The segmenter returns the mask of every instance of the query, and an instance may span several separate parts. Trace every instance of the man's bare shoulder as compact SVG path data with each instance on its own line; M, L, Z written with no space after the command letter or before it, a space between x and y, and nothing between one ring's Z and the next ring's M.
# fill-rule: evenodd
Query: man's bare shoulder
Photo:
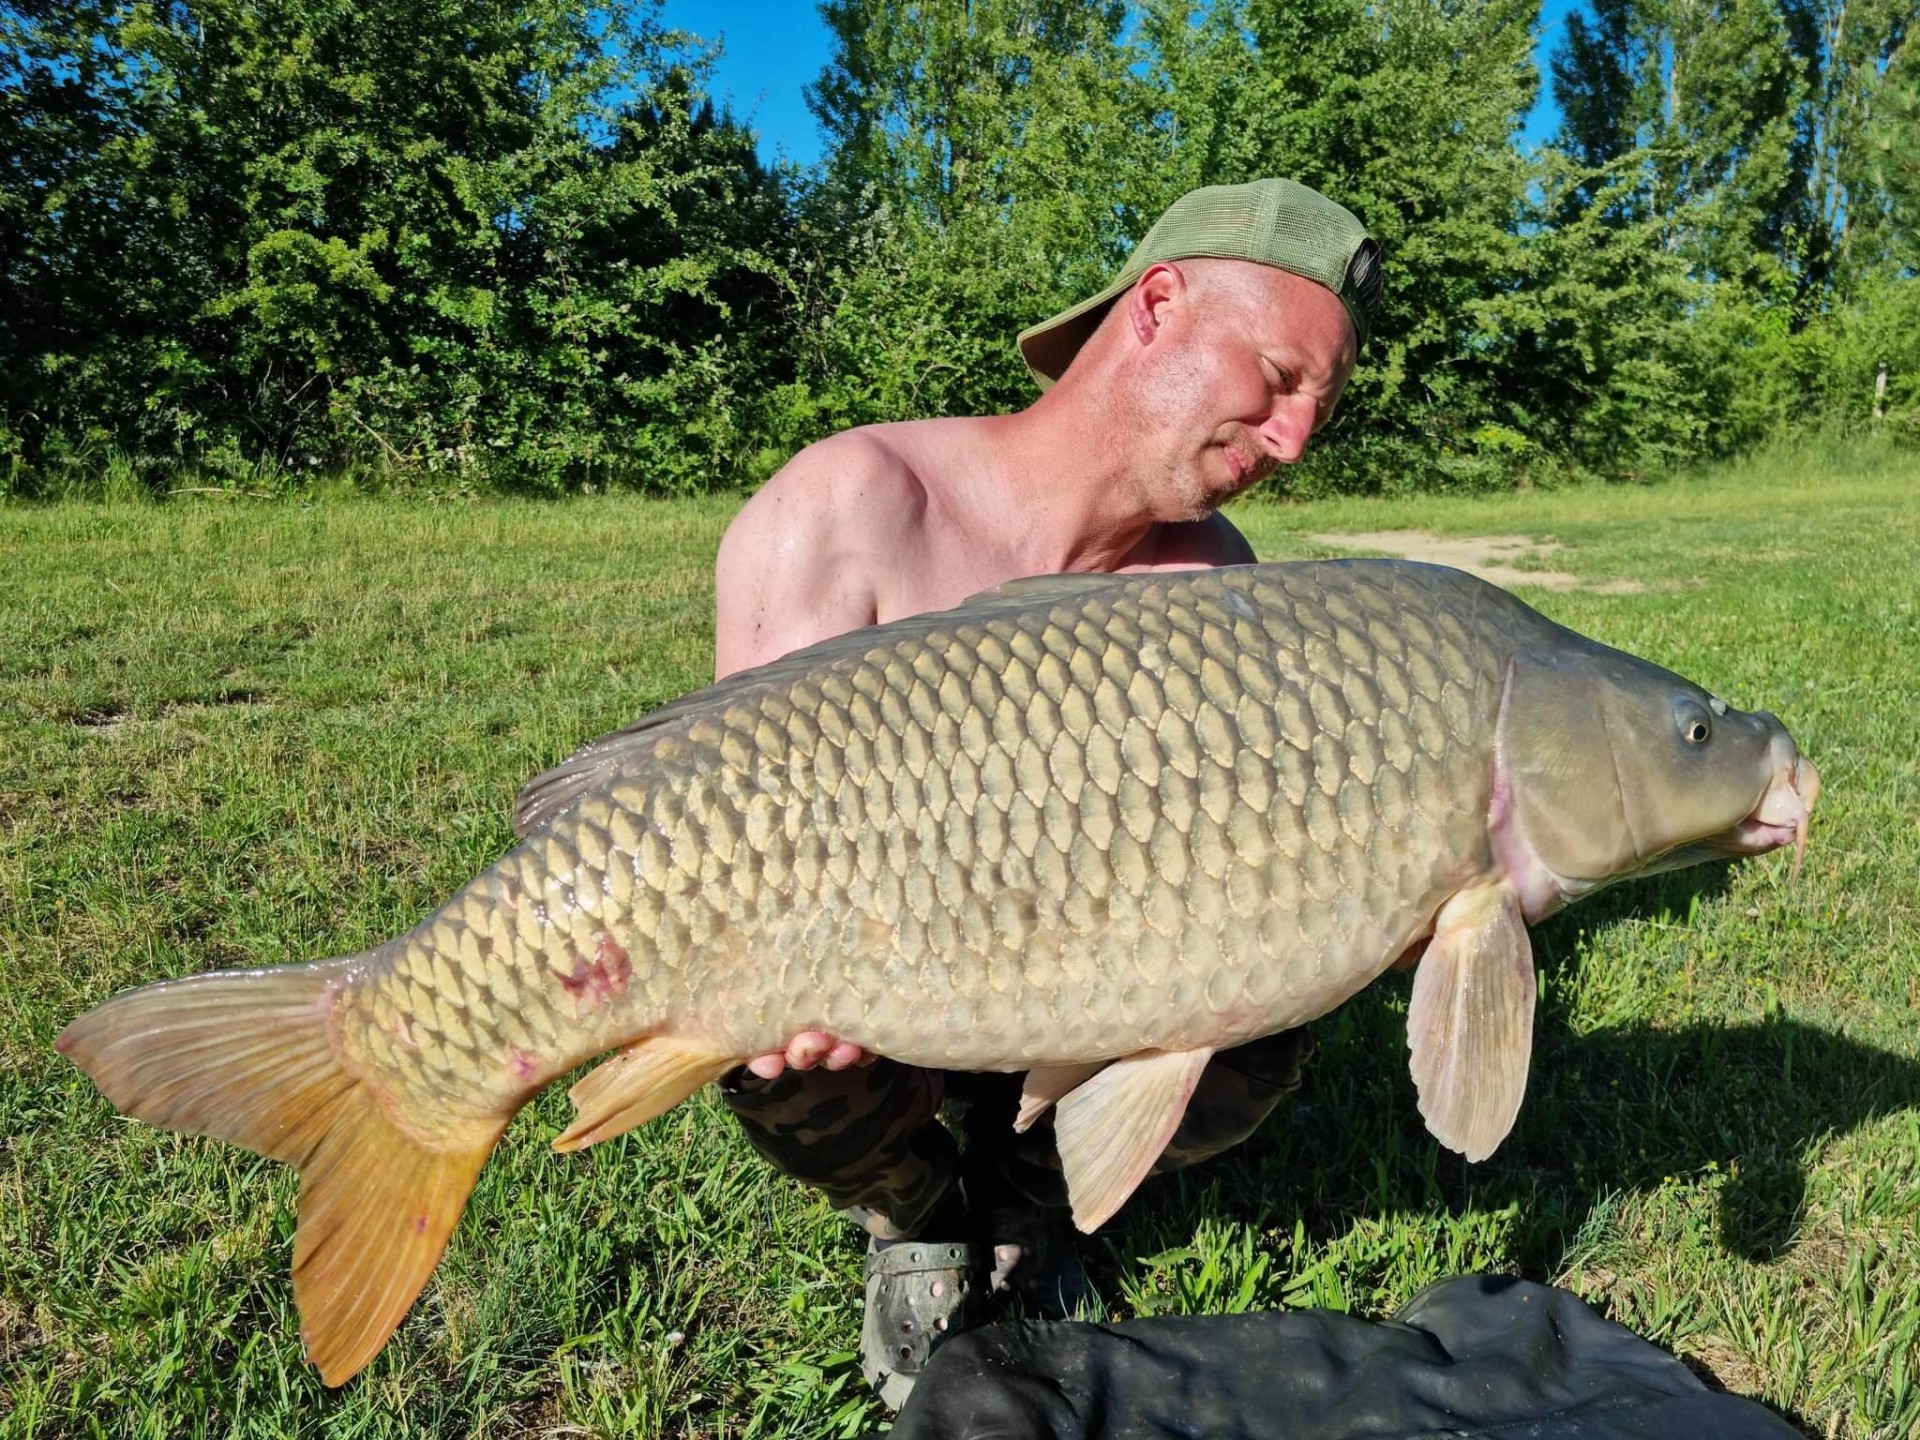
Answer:
M872 623L876 617L876 576L917 536L928 500L912 465L878 426L834 434L798 453L741 508L722 538L716 568L716 662L719 675L765 662L827 636Z
M898 444L891 442L884 426L869 426L838 433L806 447L770 478L746 504L730 528L831 528L857 515L863 522L862 531L894 522L910 523L925 506L925 488Z
M1215 512L1197 520L1167 524L1161 530L1152 560L1141 569L1166 570L1211 567L1255 562L1257 558L1250 544L1236 526L1222 514Z

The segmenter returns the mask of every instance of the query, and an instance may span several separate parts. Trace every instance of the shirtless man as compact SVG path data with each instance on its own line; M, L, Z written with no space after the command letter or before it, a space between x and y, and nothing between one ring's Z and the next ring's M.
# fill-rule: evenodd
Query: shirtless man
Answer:
M716 672L722 677L856 628L946 607L1016 577L1055 572L1142 572L1253 562L1251 546L1217 508L1281 465L1296 462L1332 413L1354 364L1377 292L1377 250L1352 215L1304 186L1271 180L1196 191L1172 205L1106 291L1021 335L1019 345L1044 394L1019 414L903 422L852 429L804 449L745 505L722 539L717 570ZM900 1405L933 1344L975 1317L978 1281L1055 1310L1085 1285L1057 1207L1065 1198L1044 1124L1016 1138L1009 1123L1019 1078L946 1075L893 1065L816 1031L730 1075L722 1087L754 1146L780 1169L821 1187L871 1233L862 1366L890 1405ZM1160 1168L1193 1162L1242 1139L1296 1081L1307 1046L1297 1030L1224 1053L1210 1065ZM933 1115L943 1096L972 1100L967 1157Z

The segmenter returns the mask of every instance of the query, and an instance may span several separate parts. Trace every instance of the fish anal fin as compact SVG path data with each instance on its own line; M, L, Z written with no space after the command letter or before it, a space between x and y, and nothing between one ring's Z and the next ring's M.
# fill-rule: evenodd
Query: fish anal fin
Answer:
M1058 1100L1055 1107L1055 1139L1062 1161L1076 1227L1090 1234L1115 1213L1149 1172L1174 1135L1212 1050L1208 1048L1189 1051L1143 1051L1113 1062Z
M223 1139L296 1166L302 1177L293 1268L294 1290L308 1356L329 1386L340 1386L368 1364L402 1320L438 1262L477 1175L512 1115L480 1116L430 1135L402 1125L372 1086L346 1065L331 1036L330 1020L337 989L357 960L249 971L217 972L154 984L120 995L80 1017L60 1036L57 1047L88 1074L120 1111L166 1128Z
M1438 1141L1476 1163L1490 1155L1510 1131L1525 1094L1531 1054L1533 1020L1537 991L1530 943L1518 897L1505 882L1491 882L1461 891L1444 904L1436 920L1435 933L1416 969L1407 1025L1412 1070L1423 1118Z
M569 1097L576 1111L574 1122L552 1143L555 1150L567 1153L613 1138L666 1112L746 1058L690 1036L654 1035L634 1041L603 1062L569 1090Z
M1021 1093L1019 1110L1013 1126L1016 1133L1024 1133L1035 1123L1063 1096L1083 1083L1104 1067L1107 1062L1102 1062L1036 1068L1027 1072Z

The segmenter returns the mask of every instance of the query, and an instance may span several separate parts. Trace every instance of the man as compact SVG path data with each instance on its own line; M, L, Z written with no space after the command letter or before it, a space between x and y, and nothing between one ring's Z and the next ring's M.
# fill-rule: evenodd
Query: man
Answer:
M1012 578L1048 572L1142 572L1252 562L1252 548L1216 508L1282 464L1295 463L1334 409L1363 342L1378 289L1378 250L1350 212L1286 179L1200 189L1178 200L1142 241L1109 288L1018 337L1042 397L1023 413L868 426L825 439L797 455L741 510L722 541L717 570L717 670L721 677L859 627L950 606ZM1018 1077L939 1074L880 1061L816 1031L728 1076L722 1087L754 1146L778 1168L821 1188L870 1232L863 1368L891 1406L901 1404L934 1344L978 1315L977 1281L1055 1312L1083 1293L1048 1123L1013 1134ZM1298 1080L1306 1033L1294 1030L1219 1055L1209 1066L1159 1169L1193 1162L1241 1141ZM971 1101L966 1152L934 1116L944 1098Z

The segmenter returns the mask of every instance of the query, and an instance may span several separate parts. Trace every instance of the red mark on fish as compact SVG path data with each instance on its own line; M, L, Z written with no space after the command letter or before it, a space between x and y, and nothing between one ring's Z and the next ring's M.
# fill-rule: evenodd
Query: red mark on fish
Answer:
M534 1057L516 1047L509 1047L508 1056L509 1067L515 1079L525 1084L533 1083L539 1070L538 1064Z
M593 961L577 963L572 973L560 977L560 984L575 1001L576 1014L583 1009L606 1004L611 1000L625 997L632 971L630 955L610 934L603 932L598 940Z

